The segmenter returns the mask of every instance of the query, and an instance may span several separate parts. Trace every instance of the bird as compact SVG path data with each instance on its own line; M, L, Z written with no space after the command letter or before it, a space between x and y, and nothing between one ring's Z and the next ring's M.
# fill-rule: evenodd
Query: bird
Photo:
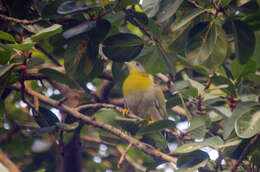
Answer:
M125 102L127 110L140 117L149 121L149 124L159 120L167 119L166 102L162 89L158 85L154 83L154 79L152 75L145 71L145 70L141 63L136 61L132 61L130 62L126 62L127 66L128 66L129 74L126 78L123 83L122 89Z

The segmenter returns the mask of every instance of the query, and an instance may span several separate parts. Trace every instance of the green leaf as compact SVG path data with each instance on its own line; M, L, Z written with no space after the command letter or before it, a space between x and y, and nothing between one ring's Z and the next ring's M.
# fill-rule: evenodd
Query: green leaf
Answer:
M13 49L24 51L26 51L30 49L34 46L34 43L26 43L24 44L6 44L7 46Z
M160 56L159 50L154 46L150 46L152 47L144 48L138 56L137 58L139 62L141 62L148 73L152 74L156 74L160 72L166 72L166 68L164 63Z
M13 43L15 43L16 42L14 37L10 34L2 31L0 29L0 40L4 40L9 41Z
M184 97L190 97L190 96L195 98L196 97L197 97L199 93L197 88L190 88L188 89L184 89L180 91Z
M236 108L234 110L233 109L232 116L228 118L228 119L224 125L224 131L223 135L224 139L227 139L230 135L234 129L235 125L235 121L237 120L240 115L245 113L248 112L249 109L255 105L256 105L256 102L242 102L238 104L237 104Z
M32 41L39 42L40 40L47 39L50 37L51 37L57 34L62 32L62 25L56 24L55 24L51 26L42 30L36 34L31 36L30 38Z
M121 8L124 8L128 6L129 5L134 5L139 3L139 0L121 0L119 4Z
M217 149L218 149L218 147L224 144L224 142L220 137L216 136L206 139L202 142L196 142L184 144L177 148L173 153L179 154L178 153L182 154L183 153L187 153L192 152L201 148L207 146Z
M59 122L59 121L56 115L48 109L40 106L39 108L39 112L36 116L35 114L35 119L38 124L42 127L46 127L55 125L55 123Z
M128 12L131 13L129 14L135 18L140 22L145 25L147 25L149 20L145 13L137 12L133 10L130 10L129 8ZM127 16L127 20L129 20L132 24L136 25L135 21L131 20L133 19Z
M37 66L43 64L45 61L41 58L35 58L35 57L31 59L27 64L27 68L34 67L32 66Z
M11 52L9 51L2 50L4 51L2 51L0 47L0 65L2 65L7 64L11 56Z
M212 24L212 25L208 22L204 22L197 24L190 30L186 44L185 51L186 57L190 64L194 65L198 65L204 63L212 53L215 47L217 39L217 34L215 24Z
M69 14L77 12L85 11L89 9L89 7L85 4L84 4L79 1L67 1L63 3L57 8L57 13L63 15Z
M145 127L140 129L141 130L138 130L137 134L142 135L150 133L157 132L166 128L174 128L176 124L174 124L176 123L170 120L160 120L158 121L157 121Z
M207 165L208 161L208 159L205 159L205 160L201 162L198 164L197 164L194 166L187 168L186 167L178 169L178 170L175 171L178 172L192 172L197 171L198 168L205 167Z
M219 76L215 75L212 77L211 78L211 82L218 86L219 85L228 85L228 88L224 88L220 89L222 90L228 94L228 95L232 95L232 96L236 97L236 88L235 86L230 80L223 76Z
M150 19L151 18L155 16L159 10L159 6L160 0L143 0L142 7L144 11L147 15Z
M110 59L117 62L121 62L130 61L133 59L140 53L144 46L144 43L142 39L141 40L138 36L131 34L125 33L123 34L119 34L108 37L103 43L103 49L102 49L105 55Z
M234 21L229 21L224 24L223 27L226 32L226 33L230 34L230 33L234 35L235 45L235 52L240 64L246 64L254 52L255 46L256 41L255 36L253 31L248 24L242 21L238 20L232 20Z
M58 16L59 16L57 12L58 5L59 7L61 3L62 5L62 3L67 0L56 0L54 1L48 2L46 6L44 6L41 12L41 16L44 18L54 18Z
M55 70L50 68L42 68L44 69L40 69L39 72L56 81L63 83L67 85L71 88L75 88L74 89L79 88L79 87L76 82L74 81L66 75Z
M242 138L249 138L257 134L260 130L260 107L256 106L255 107L251 107L246 113L242 113L237 119L235 122L235 130L238 136Z
M112 126L117 127L119 127L115 120L116 120L116 116L117 117L123 116L120 113L112 109L100 109L99 111L94 114L96 118L97 121L112 125Z
M232 75L234 78L234 79L238 79L240 76L244 76L245 77L250 74L255 73L257 69L257 65L255 61L251 60L248 61L248 63L244 65L240 65L240 64L236 58L235 61L234 59L231 65L231 69Z
M190 121L190 126L187 130L186 135L191 138L203 138L205 135L207 131L206 122L207 122L205 117L195 117L197 116L193 117Z
M12 64L8 65L0 65L0 78L4 76L4 75L12 70L16 65L15 64Z
M68 39L80 34L85 33L83 32L87 32L91 30L96 27L96 21L86 21L88 22L84 22L67 30L61 35L66 39Z
M185 25L193 20L193 19L206 11L205 9L197 8L195 9L191 9L193 10L189 12L188 15L184 16L173 25L173 27L171 27L171 31L176 31Z
M160 2L159 7L159 11L156 16L157 21L159 21L161 23L165 22L167 20L175 14L177 10L180 6L182 4L183 0L164 0Z
M188 169L187 168L189 168L189 169L204 161L204 160L208 160L210 158L209 155L206 152L200 150L197 150L198 151L190 152L190 153L181 154L178 158L178 160L177 160L177 166L179 168L178 170L180 170L180 171L185 171L186 172ZM194 168L192 171L195 170ZM186 171L184 169L186 169Z
M212 71L216 71L219 67L223 63L227 56L228 52L228 39L224 31L221 27L216 26L217 36L216 44L215 47L213 51L206 62L205 63L206 67Z

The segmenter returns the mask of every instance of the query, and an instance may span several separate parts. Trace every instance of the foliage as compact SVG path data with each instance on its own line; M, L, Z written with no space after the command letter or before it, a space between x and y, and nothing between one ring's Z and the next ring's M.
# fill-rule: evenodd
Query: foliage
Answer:
M253 171L259 169L260 118L259 97L260 77L259 73L260 63L260 23L259 0L143 0L141 4L136 0L74 0L70 1L62 0L49 1L43 0L16 0L10 1L0 0L0 7L0 127L0 143L1 149L13 163L18 164L21 171L82 171L86 169L90 171L144 171L155 170L161 164L176 171ZM140 61L148 72L155 76L155 82L163 88L167 102L168 120L157 121L152 124L145 120L141 120L132 114L122 115L123 102L121 87L128 72L124 63L132 60ZM140 141L141 146L150 145L157 149L141 149L136 143L131 143L125 135ZM219 156L212 160L204 149L209 147L217 151ZM178 160L170 163L165 156L157 156L158 152ZM183 131L179 127L183 122L187 124ZM86 118L82 118L79 114L84 114ZM124 160L121 165L120 156Z

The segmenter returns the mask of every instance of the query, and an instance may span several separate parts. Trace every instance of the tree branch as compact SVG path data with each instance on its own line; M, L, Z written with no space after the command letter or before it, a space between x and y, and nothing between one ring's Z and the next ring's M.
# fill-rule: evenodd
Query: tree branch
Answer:
M251 139L248 145L244 148L242 153L241 154L239 158L236 162L231 171L234 172L235 172L240 164L245 158L247 155L249 151L249 149L253 144L257 142L260 137L260 133L258 134Z
M35 48L39 50L45 54L50 60L58 66L62 66L57 59L43 48L38 44L35 44Z
M20 171L16 165L1 151L1 148L0 151L0 160L10 171L11 172L20 172Z
M11 17L1 14L0 13L0 18L3 18L1 19L9 21L22 24L27 25L29 25L34 24L41 21L45 21L46 19L41 18L41 17L37 19L32 20L20 19L15 18Z
M176 158L175 158L164 153L163 153L157 149L150 145L142 142L130 136L118 129L112 126L101 122L95 121L92 118L85 115L79 112L74 108L72 108L66 105L62 104L58 106L59 102L52 99L48 98L43 95L36 92L30 89L26 89L26 93L31 96L36 96L42 102L56 108L69 114L80 120L84 121L85 123L104 130L109 132L132 144L139 149L151 156L164 159L164 160L175 163L177 162ZM12 88L16 90L20 90L20 86L15 85L10 88Z

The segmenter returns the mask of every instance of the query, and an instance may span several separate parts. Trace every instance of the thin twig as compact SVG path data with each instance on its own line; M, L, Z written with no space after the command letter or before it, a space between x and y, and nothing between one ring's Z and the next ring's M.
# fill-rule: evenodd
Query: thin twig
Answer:
M41 102L42 102L58 109L68 114L72 115L72 116L85 122L85 123L104 130L109 132L121 138L121 139L133 144L136 147L151 156L164 159L164 160L175 163L177 162L177 159L160 151L154 147L150 145L135 139L119 129L107 124L97 121L95 121L89 117L79 112L75 109L63 104L60 106L55 106L59 103L58 102L45 96L34 91L30 89L26 89L26 93L32 97L37 96ZM20 86L16 85L10 87L15 90L20 90L21 88Z
M123 152L117 165L117 168L120 168L121 165L124 161L128 152L132 146L132 143L130 143L127 147L125 151Z
M58 66L62 66L57 59L43 48L38 44L35 44L35 48L39 50L45 54L50 60Z
M12 17L7 16L2 14L0 14L0 18L1 18L5 20L13 22L22 24L27 25L35 24L36 23L41 21L45 21L47 19L40 18L42 17L33 20L19 19Z
M197 3L196 1L192 0L185 0L188 2L194 6L194 7L199 8L204 8L198 4Z
M0 150L0 162L1 162L8 168L10 172L20 172L20 170L18 168L6 155Z
M260 133L258 134L251 139L248 145L244 148L242 153L241 154L239 158L236 162L232 169L232 172L235 172L240 164L245 158L247 155L249 151L249 149L253 144L257 142L260 137Z
M116 4L112 7L107 10L104 11L98 15L98 18L100 18L110 13L117 8L118 8L121 1L122 0L117 0Z

